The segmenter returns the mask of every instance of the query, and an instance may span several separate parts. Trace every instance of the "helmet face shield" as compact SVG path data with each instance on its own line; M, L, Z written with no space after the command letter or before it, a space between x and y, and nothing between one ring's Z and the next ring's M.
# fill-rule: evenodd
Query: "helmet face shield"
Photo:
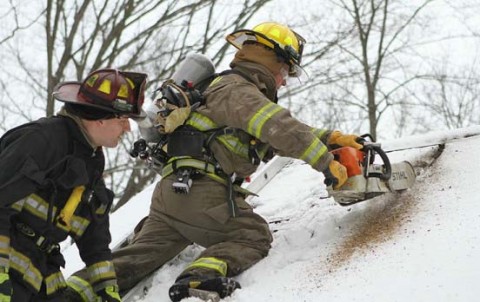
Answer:
M287 27L277 23L270 22L258 25L252 30L244 29L233 32L226 37L227 41L238 49L241 49L245 43L253 42L261 44L271 49L279 56L283 58L290 67L289 75L296 78L300 72L300 66L303 53L304 45L306 43L305 39L295 32Z

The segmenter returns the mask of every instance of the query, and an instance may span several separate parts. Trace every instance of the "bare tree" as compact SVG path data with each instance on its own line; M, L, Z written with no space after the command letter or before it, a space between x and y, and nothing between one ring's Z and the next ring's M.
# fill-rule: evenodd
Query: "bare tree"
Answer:
M427 113L434 123L422 123L422 130L427 131L438 130L439 128L456 129L480 124L480 76L477 70L479 65L472 62L471 66L463 68L456 74L447 74L445 69L437 70L432 77L425 79L421 85L423 89L419 96L417 106L421 108L419 112Z
M358 35L360 51L357 53L345 47L342 50L351 55L361 66L363 74L363 81L366 92L366 99L363 103L359 104L367 113L369 124L369 132L375 139L377 136L377 128L379 120L384 112L391 106L393 101L389 98L395 90L412 80L412 76L398 82L388 90L379 87L380 80L385 77L385 69L391 69L403 70L403 64L395 59L396 54L409 47L408 41L408 37L402 37L402 33L406 33L406 29L415 19L418 15L432 0L428 0L418 3L409 16L403 15L401 19L390 20L394 15L394 7L391 3L396 1L382 0L383 1L372 0L362 1L352 0L348 2L343 0L339 2L349 12L355 23ZM389 62L386 61L390 59L394 59ZM371 45L372 42L376 44ZM389 63L393 65L388 66Z
M56 104L51 96L55 86L60 82L66 80L81 80L92 70L102 67L114 67L126 70L138 70L149 74L149 89L172 74L177 64L185 57L188 52L213 53L212 60L216 63L221 63L227 49L223 38L227 33L245 25L269 0L240 0L227 3L214 0L185 1L165 0L87 0L59 1L47 0L41 14L42 18L36 24L37 28L43 27L45 49L38 50L36 54L44 52L45 60L39 64L39 58L33 58L24 55L19 45L15 43L9 44L9 51L16 60L23 73L10 72L9 76L24 84L34 93L31 107L43 107L46 116L54 114ZM121 147L117 151L108 150L106 174L109 186L116 192L121 205L155 179L155 174L129 158L127 152L138 134L133 133L126 136ZM19 108L15 113L20 114L26 111ZM13 107L9 106L1 112L7 112Z
M5 1L0 4L0 22L2 25L0 28L0 48L2 55L0 58L0 63L4 71L9 68L10 64L9 60L4 55L7 51L7 43L13 40L18 32L26 30L32 27L39 19L42 15L42 12L31 15L31 18L20 18L20 11L21 9L15 1L9 0L10 1ZM19 110L14 98L8 88L10 83L9 83L8 79L0 78L0 122L0 130L5 131L9 128L4 122L7 118L9 116L18 112L25 117L22 110ZM17 108L12 109L12 107L17 107Z
M449 37L440 35L432 38L424 33L435 14L425 14L433 1L450 2L460 17L464 9L469 10L468 37L474 39L478 36L474 21L476 16L469 1L427 0L408 2L400 0L322 0L322 10L309 10L308 14L291 16L287 19L277 14L278 21L288 24L308 40L302 63L309 77L288 84L286 91L280 91L281 100L297 115L311 124L329 128L339 128L346 131L359 132L367 128L374 137L378 136L382 124L391 124L388 131L398 134L415 132L409 126L422 116L411 114L420 107L426 109L449 127L478 122L474 115L467 114L479 109L459 100L475 104L476 86L474 73L453 75L446 67L440 72L430 67L439 64L420 48L445 39L460 39L464 36ZM51 94L57 83L66 80L81 80L89 71L101 67L113 67L149 73L149 91L171 75L180 61L190 52L207 53L216 65L225 64L228 47L224 40L224 35L236 29L246 27L249 20L272 0L234 0L227 2L215 0L184 1L166 0L84 0L32 2L40 6L25 20L14 0L9 0L9 16L14 15L11 39L0 31L0 45L5 63L14 64L16 68L6 68L0 76L0 118L26 121L39 117L32 112L52 115L56 110ZM106 175L108 184L117 194L117 208L156 179L156 174L127 155L138 134L134 132L126 136L118 150L108 150ZM8 130L8 124L1 123L0 130ZM27 39L18 35L30 33ZM21 103L17 92L22 92ZM30 55L36 46L35 56ZM454 106L449 100L456 99ZM28 25L30 30L22 29Z
M306 64L312 72L309 80L302 89L309 90L300 101L304 104L296 107L300 111L307 106L317 112L316 121L326 127L337 127L356 132L363 128L364 121L368 121L368 131L376 139L380 119L388 112L390 117L393 106L400 106L399 102L408 84L422 76L415 68L411 55L415 50L416 43L420 43L421 38L412 34L413 30L423 27L421 13L433 0L418 1L410 6L399 0L331 0L324 8L327 13L316 19L315 34L312 40L315 44L325 45L321 50L306 60ZM322 41L317 37L331 37L326 41ZM424 60L420 54L415 60ZM319 33L320 28L326 33Z

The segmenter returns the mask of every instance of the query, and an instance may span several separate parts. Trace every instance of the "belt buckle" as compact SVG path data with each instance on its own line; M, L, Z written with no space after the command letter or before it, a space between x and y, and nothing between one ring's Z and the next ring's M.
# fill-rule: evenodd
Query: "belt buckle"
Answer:
M58 243L53 243L45 237L44 236L40 236L36 242L37 247L42 251L48 254L58 254L60 251L60 247Z

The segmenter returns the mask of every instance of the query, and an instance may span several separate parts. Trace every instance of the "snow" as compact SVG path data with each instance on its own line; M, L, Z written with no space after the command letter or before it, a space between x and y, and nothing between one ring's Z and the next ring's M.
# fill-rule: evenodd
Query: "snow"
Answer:
M227 302L275 301L279 302L296 301L371 301L480 301L480 289L476 287L480 276L480 216L477 173L480 169L480 163L477 152L480 148L480 126L446 132L430 133L422 136L408 137L384 143L385 149L401 149L405 146L418 146L422 147L387 153L392 162L407 160L417 166L418 176L413 188L400 194L388 194L348 207L342 207L327 195L323 182L323 176L299 160L293 160L274 177L250 202L269 223L275 238L269 255L237 278L243 288L223 300ZM145 298L138 301L155 302L169 301L168 289L182 269L202 251L201 247L193 245L162 267L152 280L154 285ZM112 215L111 229L113 238L112 247L119 243L148 211L153 185ZM66 276L83 266L74 247L64 247L68 265L64 272ZM429 145L446 140L444 152L435 160L431 158L439 147ZM196 298L188 298L185 302L201 301Z

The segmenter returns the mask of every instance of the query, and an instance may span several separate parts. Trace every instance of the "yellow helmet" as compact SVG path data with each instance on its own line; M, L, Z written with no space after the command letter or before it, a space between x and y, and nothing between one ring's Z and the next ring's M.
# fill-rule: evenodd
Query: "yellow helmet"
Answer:
M238 30L228 35L226 39L229 43L239 49L241 49L245 42L254 42L259 43L273 50L278 55L284 59L286 63L290 66L289 75L294 77L299 75L300 71L300 65L302 57L304 45L306 43L305 39L288 27L279 23L273 22L266 22L256 25L252 30L244 29Z

